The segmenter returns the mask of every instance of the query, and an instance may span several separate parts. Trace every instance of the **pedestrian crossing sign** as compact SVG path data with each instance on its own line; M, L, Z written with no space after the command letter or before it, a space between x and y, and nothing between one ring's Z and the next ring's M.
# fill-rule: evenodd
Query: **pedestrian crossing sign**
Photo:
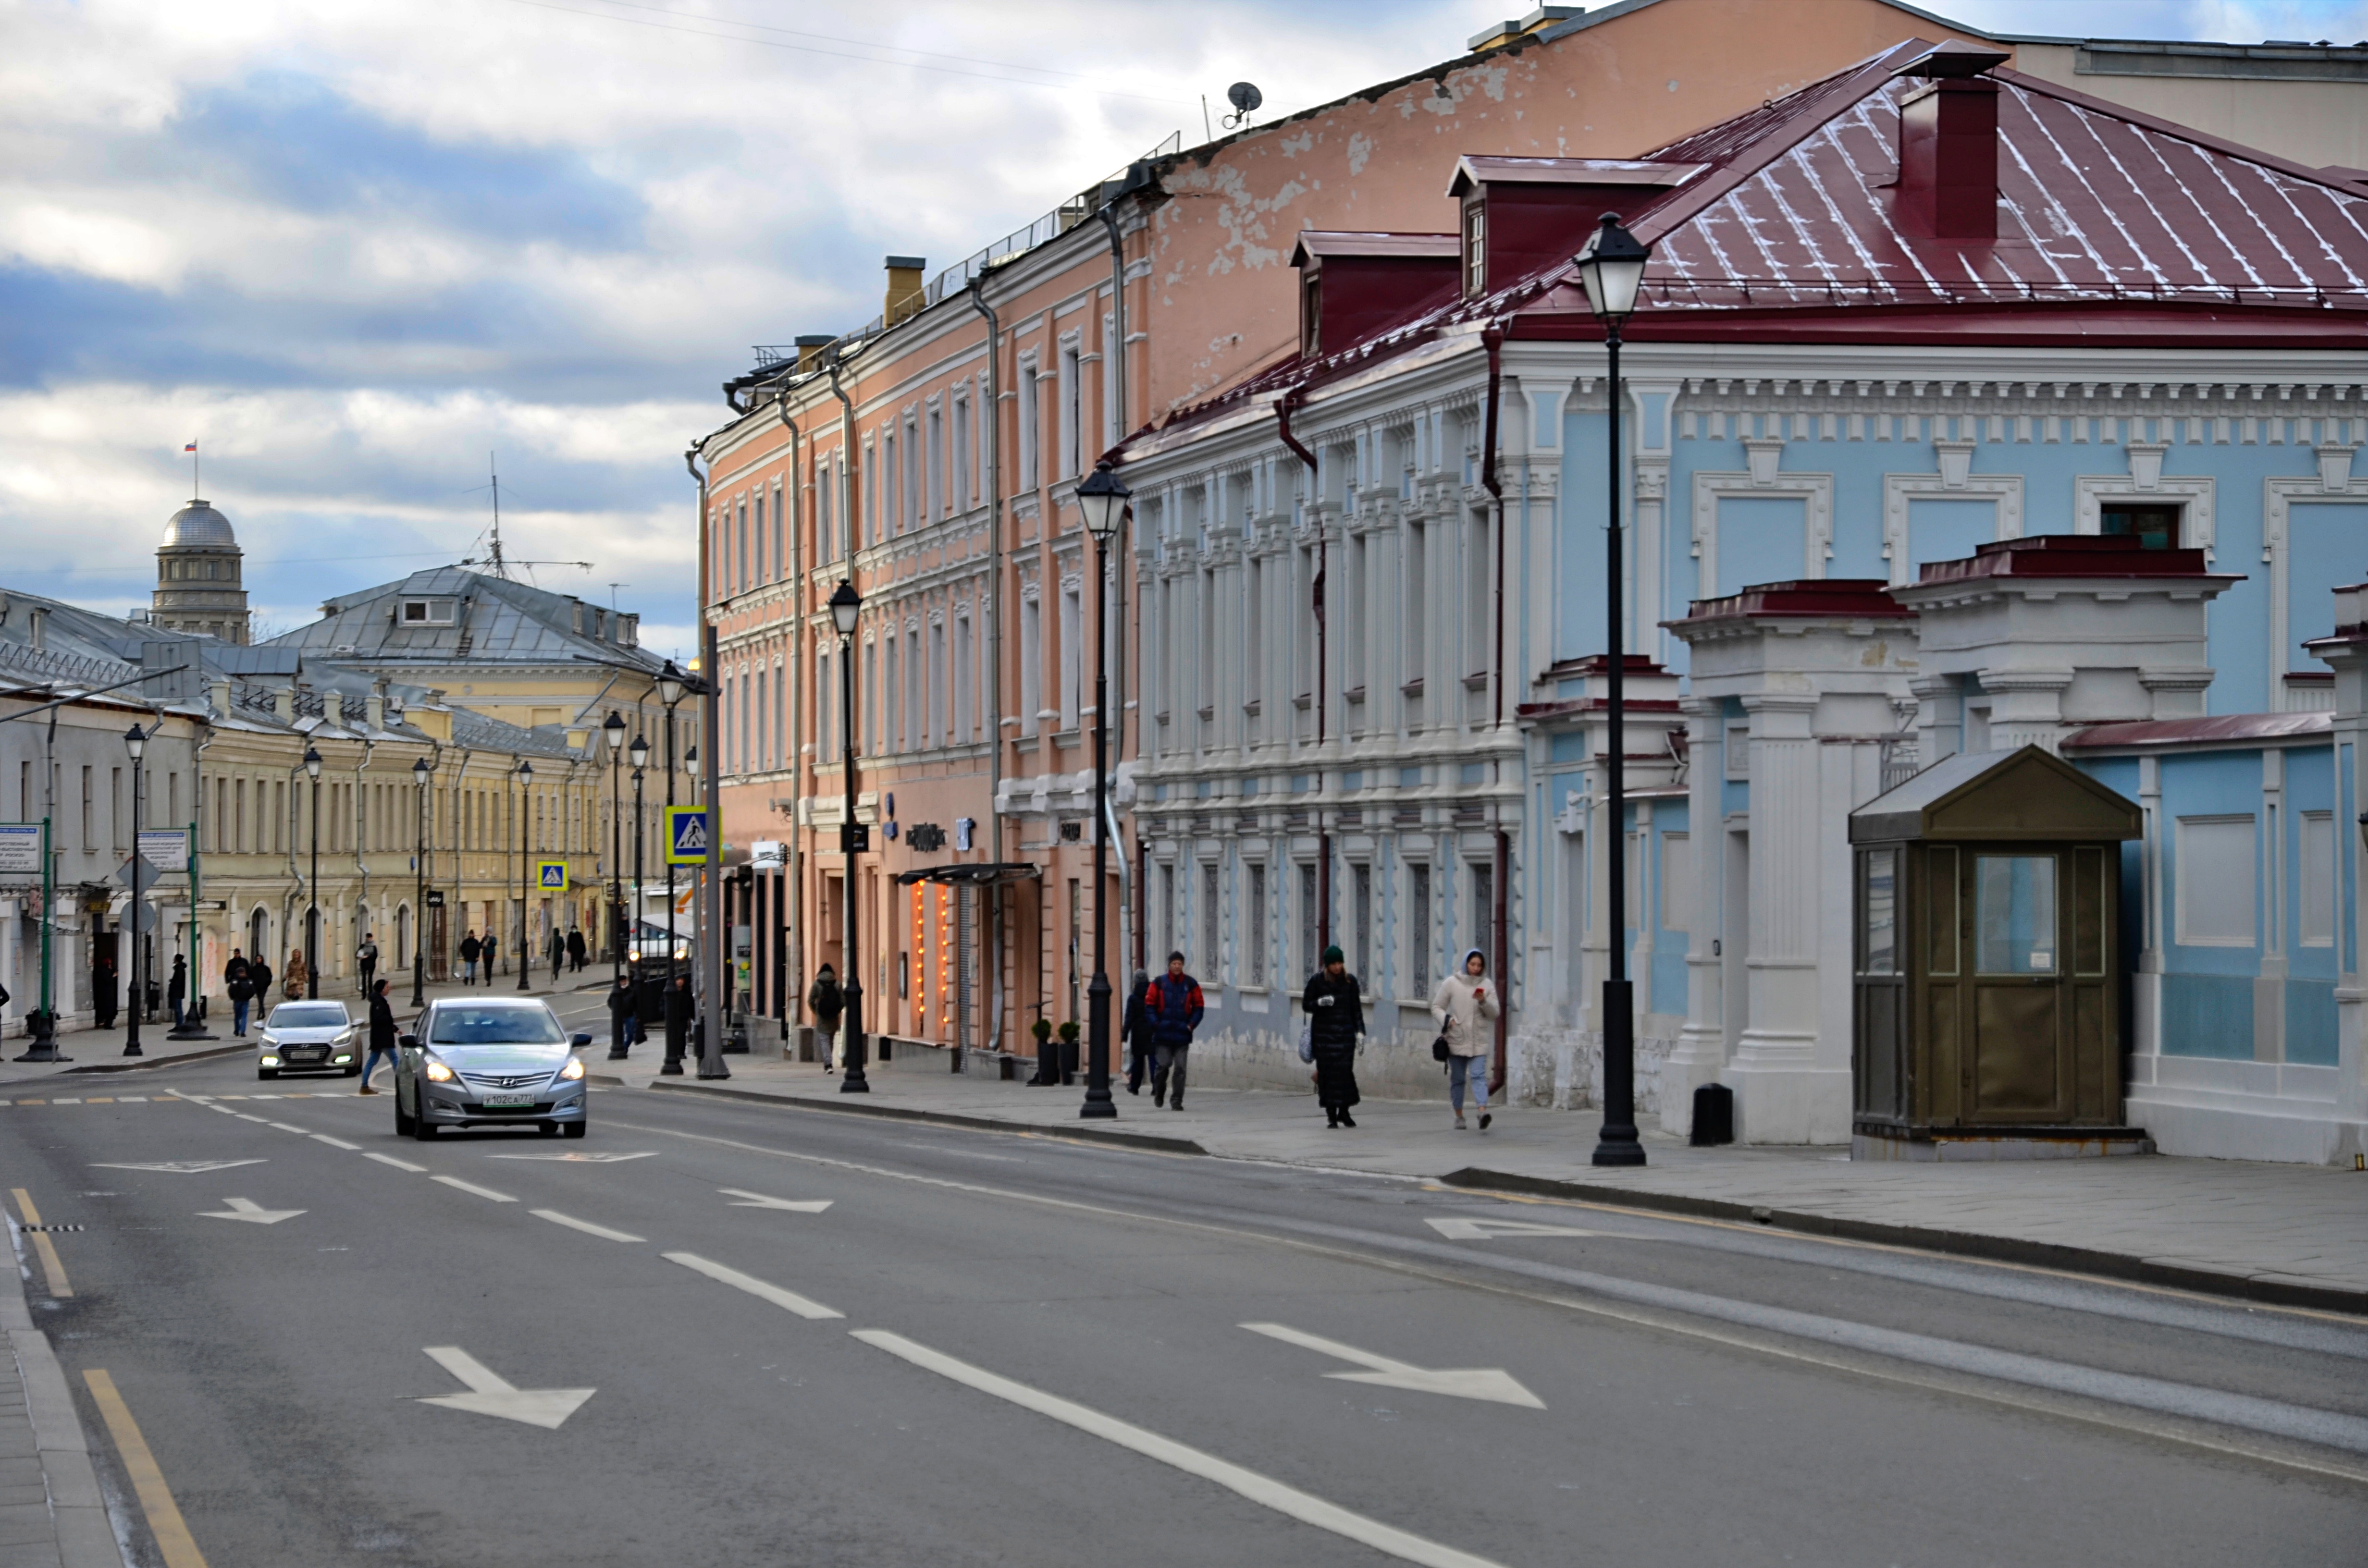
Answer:
M677 806L666 808L667 834L666 861L670 864L708 864L711 838L708 810L704 807Z
M545 860L538 863L538 887L546 891L565 891L568 886L568 868L564 860Z

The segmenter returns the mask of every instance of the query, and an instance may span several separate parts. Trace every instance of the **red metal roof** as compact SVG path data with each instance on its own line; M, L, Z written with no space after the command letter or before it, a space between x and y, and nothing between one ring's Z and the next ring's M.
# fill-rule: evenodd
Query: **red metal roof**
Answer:
M2332 733L2333 714L2326 711L2242 714L2183 720L2135 722L2098 725L2074 733L2061 742L2062 750L2169 745L2232 744L2290 738L2311 738Z
M2208 572L2202 549L2146 549L2135 539L2126 536L2052 534L1981 543L1972 557L1928 562L1920 568L1919 584L1930 585L1988 578L2191 578L2225 586L2242 580L2242 574L2215 575Z
M1839 619L1906 619L1917 614L1890 597L1884 580L1836 578L1791 581L1753 585L1733 596L1692 601L1688 616L1661 623L1671 630L1717 620L1779 618Z

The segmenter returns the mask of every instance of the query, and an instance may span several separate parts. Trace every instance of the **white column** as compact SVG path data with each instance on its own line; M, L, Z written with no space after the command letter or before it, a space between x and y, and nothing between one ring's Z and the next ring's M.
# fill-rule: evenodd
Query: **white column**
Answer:
M1662 1065L1659 1096L1663 1131L1679 1136L1690 1134L1693 1091L1702 1085L1716 1081L1725 1064L1722 971L1723 907L1722 872L1724 842L1720 726L1725 706L1717 699L1689 699L1679 705L1686 717L1689 745L1689 837L1692 858L1691 917L1689 930L1687 1019L1677 1043Z
M1983 687L1992 698L1990 722L1991 749L2004 751L2032 744L2055 754L2066 727L2061 717L2061 699L2074 678L2072 670L1985 670L1981 674Z

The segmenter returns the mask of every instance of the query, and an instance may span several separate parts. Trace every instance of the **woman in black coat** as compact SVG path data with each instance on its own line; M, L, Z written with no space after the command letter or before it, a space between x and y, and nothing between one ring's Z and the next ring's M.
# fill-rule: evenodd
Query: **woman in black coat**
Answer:
M1354 1055L1360 1038L1365 1032L1360 983L1347 972L1342 950L1336 946L1326 949L1322 971L1311 978L1302 997L1314 1052L1317 1096L1327 1115L1327 1127L1355 1127L1351 1109L1360 1099L1354 1074Z

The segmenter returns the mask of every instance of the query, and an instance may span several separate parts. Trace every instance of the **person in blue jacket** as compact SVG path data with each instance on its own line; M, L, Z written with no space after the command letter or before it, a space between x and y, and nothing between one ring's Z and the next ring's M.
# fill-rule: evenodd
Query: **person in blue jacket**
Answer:
M1180 1112L1185 1091L1187 1052L1205 1009L1201 988L1186 971L1184 955L1178 950L1168 956L1167 972L1152 983L1144 994L1144 1004L1156 1045L1153 1072L1154 1103Z

